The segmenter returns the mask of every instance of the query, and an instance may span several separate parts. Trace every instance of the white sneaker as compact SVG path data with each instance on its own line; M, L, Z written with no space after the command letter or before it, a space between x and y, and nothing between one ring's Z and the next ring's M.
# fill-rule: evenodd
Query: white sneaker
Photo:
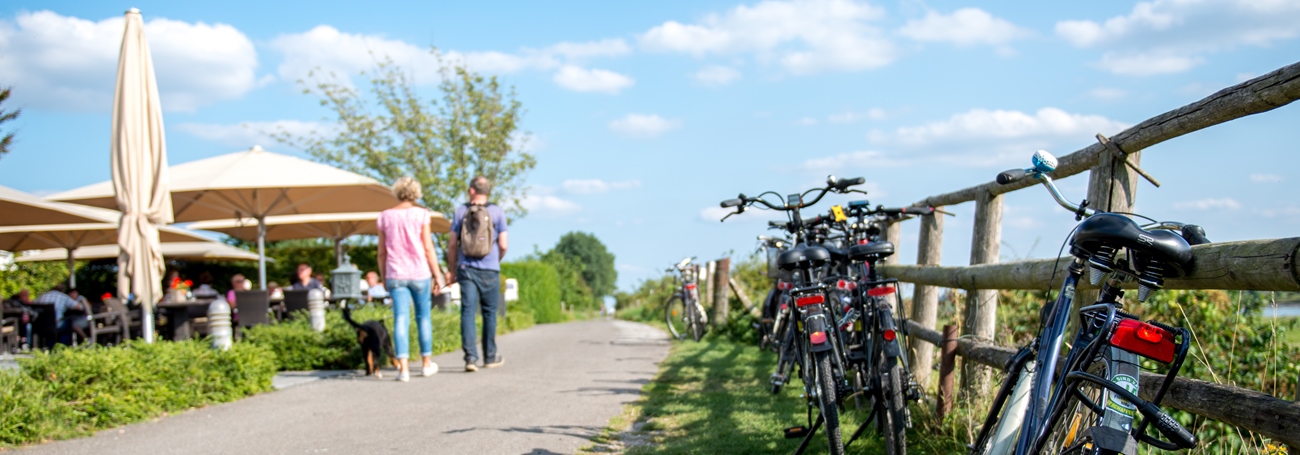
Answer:
M401 382L409 382L410 378L409 373L409 371L401 371L396 379Z
M429 377L435 375L439 369L437 363L431 363L430 366L422 368L422 377Z

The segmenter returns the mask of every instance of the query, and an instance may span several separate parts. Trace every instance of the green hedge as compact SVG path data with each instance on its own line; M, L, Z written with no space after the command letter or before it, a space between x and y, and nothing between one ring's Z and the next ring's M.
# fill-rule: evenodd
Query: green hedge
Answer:
M519 302L531 309L536 322L541 323L563 322L566 318L560 308L560 300L561 292L559 283L560 277L552 265L536 260L525 261L502 264L502 278L513 278L517 280L519 285Z
M120 347L62 348L52 353L38 353L29 359L20 359L21 371L0 371L0 447L89 435L98 430L153 418L165 413L234 400L271 389L271 381L277 371L274 357L263 347L241 342L225 352L212 350L205 341L146 343L130 342Z

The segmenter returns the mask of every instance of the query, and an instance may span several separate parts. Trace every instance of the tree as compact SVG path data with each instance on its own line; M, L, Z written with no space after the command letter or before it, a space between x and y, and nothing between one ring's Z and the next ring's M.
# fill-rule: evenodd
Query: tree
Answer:
M9 148L12 144L14 137L13 131L0 136L0 158L9 153ZM0 124L15 120L21 113L21 109L16 109L11 111L7 111L0 107ZM2 104L10 98L12 88L5 88L0 91L0 104Z
M504 90L495 77L486 78L460 64L441 61L440 98L423 99L417 92L408 74L389 59L383 59L370 72L369 86L364 93L332 74L321 79L314 70L306 80L300 81L304 94L320 96L320 104L333 112L337 128L326 132L314 131L305 135L295 135L283 129L272 134L280 142L304 150L320 161L389 183L409 174L423 185L423 204L448 216L465 199L469 181L475 174L482 174L493 182L493 198L514 218L526 214L521 202L525 196L524 177L536 164L534 156L522 149L531 136L518 130L523 110L512 89Z
M593 296L599 299L612 294L615 289L615 283L617 279L617 272L614 266L614 256L598 238L591 234L577 231L572 231L562 236L553 251L573 259L582 266L581 276L590 289Z

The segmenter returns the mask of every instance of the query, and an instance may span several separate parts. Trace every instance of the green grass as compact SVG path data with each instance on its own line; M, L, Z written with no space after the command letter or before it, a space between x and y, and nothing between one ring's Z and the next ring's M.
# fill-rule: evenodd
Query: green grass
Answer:
M646 443L626 447L628 454L753 453L786 453L794 451L800 441L783 439L783 428L807 424L801 384L797 381L775 396L770 393L767 378L775 367L775 355L752 346L716 339L703 342L675 343L656 378L643 388L643 398L630 405L626 413L612 421L610 430L596 442L611 438L635 422L642 423L636 439L647 439ZM909 453L959 453L963 448L952 438L927 438L919 422L909 434ZM862 439L850 446L848 452L858 454L882 453L883 449L874 430L868 429ZM865 417L865 413L842 416L843 429L846 439ZM810 453L826 453L825 435L820 430L810 446ZM920 419L919 413L914 410L914 419Z

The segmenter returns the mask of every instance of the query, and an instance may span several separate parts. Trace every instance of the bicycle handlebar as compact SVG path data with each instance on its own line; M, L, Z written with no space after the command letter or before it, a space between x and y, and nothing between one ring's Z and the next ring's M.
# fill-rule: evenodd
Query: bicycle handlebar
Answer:
M719 205L723 208L729 208L738 206L744 203L743 199L735 198L722 201Z

